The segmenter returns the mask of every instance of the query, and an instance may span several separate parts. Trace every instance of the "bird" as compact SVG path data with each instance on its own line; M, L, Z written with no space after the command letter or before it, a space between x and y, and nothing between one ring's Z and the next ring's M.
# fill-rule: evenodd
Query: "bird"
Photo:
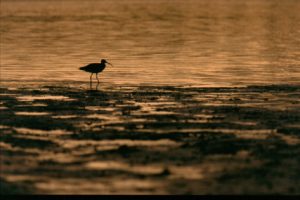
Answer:
M106 67L106 63L112 66L113 66L112 64L108 62L104 59L103 60L102 58L100 63L91 63L85 66L78 68L81 70L91 73L90 80L91 83L92 81L92 76L95 72L96 76L98 82L99 84L98 73L102 72L105 68Z

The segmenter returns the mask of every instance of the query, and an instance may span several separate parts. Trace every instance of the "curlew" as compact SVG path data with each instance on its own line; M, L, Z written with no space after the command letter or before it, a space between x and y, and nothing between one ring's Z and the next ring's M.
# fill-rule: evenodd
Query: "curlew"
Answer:
M91 73L90 80L91 83L92 81L92 76L95 72L96 76L96 77L99 84L98 73L102 72L105 68L106 67L106 63L112 66L112 64L108 62L104 59L103 60L102 58L100 63L92 63L87 65L83 67L81 67L78 69Z

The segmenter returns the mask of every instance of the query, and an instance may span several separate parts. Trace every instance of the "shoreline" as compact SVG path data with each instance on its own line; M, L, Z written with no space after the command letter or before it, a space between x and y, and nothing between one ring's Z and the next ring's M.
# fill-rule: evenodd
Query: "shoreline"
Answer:
M100 81L99 86L110 87L135 87L133 88L140 87L165 87L184 88L188 87L193 88L238 88L261 87L300 87L300 81L296 82L295 81L282 84L264 82L250 83L234 83L222 85L215 85L207 83L203 84L197 84L193 83L187 84L181 83L175 84L177 83L158 83L156 84L144 82L145 83L129 83L131 82L125 83L111 82L105 81L107 82ZM22 83L18 83L19 79L13 80L6 80L2 78L0 82L0 88L14 87L17 88L27 88L25 87L35 88L48 86L57 87L65 87L80 86L83 88L89 88L90 84L88 80L83 81L63 80L60 81L56 80L47 80L49 81L41 80L22 80L21 79ZM97 84L97 81L93 80L92 84L94 88Z

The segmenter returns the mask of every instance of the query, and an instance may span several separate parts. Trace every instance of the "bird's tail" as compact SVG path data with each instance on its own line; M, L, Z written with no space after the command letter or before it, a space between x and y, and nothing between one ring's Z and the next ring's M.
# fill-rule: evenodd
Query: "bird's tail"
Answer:
M84 67L81 67L78 69L83 70L84 70Z

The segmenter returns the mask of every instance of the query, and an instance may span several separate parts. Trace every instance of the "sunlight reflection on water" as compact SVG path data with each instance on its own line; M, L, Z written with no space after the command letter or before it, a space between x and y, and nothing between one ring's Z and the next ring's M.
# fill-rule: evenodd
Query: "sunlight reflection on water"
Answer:
M300 25L299 2L292 0L286 1L276 0L272 1L262 0L240 1L236 0L224 1L203 1L193 0L183 1L177 0L173 1L161 0L154 1L134 0L97 1L89 0L83 2L75 0L52 1L48 0L38 1L13 1L3 0L1 6L1 79L7 81L49 81L53 82L62 81L89 81L89 75L78 70L78 68L92 62L97 62L102 58L107 58L115 67L109 67L100 76L101 82L124 84L166 84L170 85L183 84L210 86L231 86L255 84L284 83L299 83L300 72L299 63L300 43L299 36Z

